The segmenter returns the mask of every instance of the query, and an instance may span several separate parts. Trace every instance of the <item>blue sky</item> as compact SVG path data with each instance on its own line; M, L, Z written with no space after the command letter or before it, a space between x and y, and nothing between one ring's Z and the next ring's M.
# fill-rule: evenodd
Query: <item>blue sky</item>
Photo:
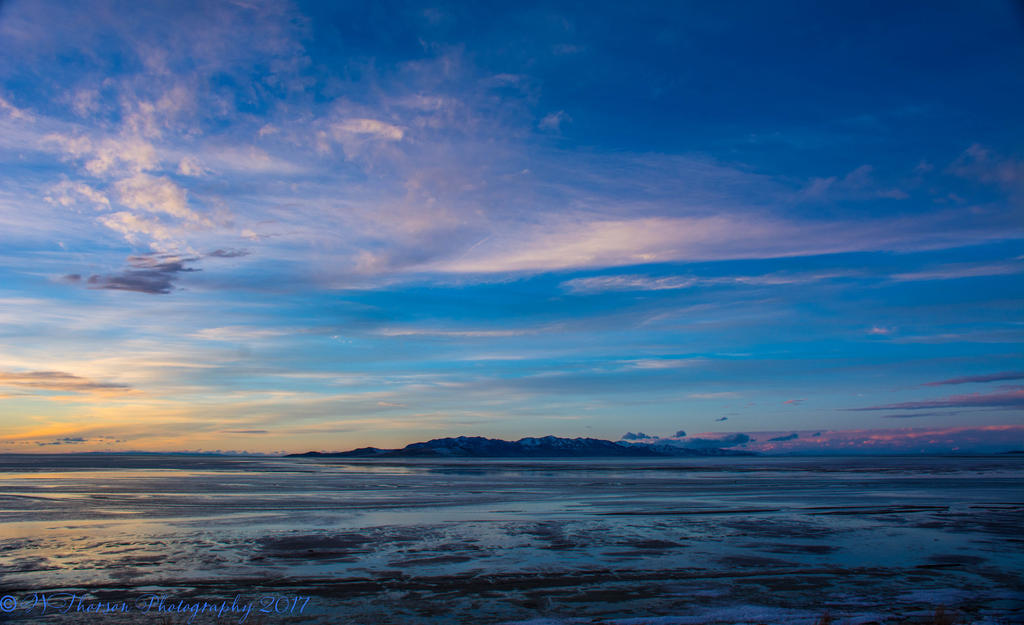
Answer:
M1024 117L1024 19L1014 2L951 3L562 3L62 2L13 0L0 4L0 432L0 450L18 451L123 449L289 451L395 445L447 435L620 437L626 431L711 437L742 433L833 432L844 448L871 449L864 441L908 437L925 448L1014 449L1024 444Z

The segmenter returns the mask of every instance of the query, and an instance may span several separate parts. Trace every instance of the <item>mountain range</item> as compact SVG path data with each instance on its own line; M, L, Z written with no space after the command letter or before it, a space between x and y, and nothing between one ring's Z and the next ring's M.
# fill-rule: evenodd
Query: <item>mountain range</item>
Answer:
M691 456L753 456L754 452L715 448L711 449L695 449L665 444L653 444L621 441L617 442L593 438L529 437L511 441L474 436L461 436L435 439L425 442L412 443L400 449L383 449L372 447L365 447L342 452L320 452L314 451L298 454L289 454L290 457L404 458L436 458L455 457L478 458L510 458L531 457L540 458L563 457L668 457Z

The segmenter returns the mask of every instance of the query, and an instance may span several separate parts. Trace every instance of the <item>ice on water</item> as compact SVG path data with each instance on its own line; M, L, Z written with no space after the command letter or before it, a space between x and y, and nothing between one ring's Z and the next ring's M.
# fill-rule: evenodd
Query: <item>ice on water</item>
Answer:
M321 459L86 455L78 456L0 456L0 586L5 594L66 589L128 596L152 588L192 597L216 597L251 591L313 595L315 608L300 618L273 622L519 623L810 623L827 610L841 623L865 623L930 614L941 605L974 623L1024 622L1024 538L1024 459L1015 457L885 458L714 458L649 460L464 460L383 462Z

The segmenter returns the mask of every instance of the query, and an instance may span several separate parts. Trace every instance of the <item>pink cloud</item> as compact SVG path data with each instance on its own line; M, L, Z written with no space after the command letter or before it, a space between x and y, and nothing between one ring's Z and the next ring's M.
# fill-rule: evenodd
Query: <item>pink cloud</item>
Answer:
M969 383L982 383L996 381L1015 380L1024 379L1024 372L1015 371L976 376L968 376L955 378L922 384L922 386L932 386L951 385Z
M913 410L939 408L966 407L993 407L1024 406L1024 388L1016 388L1012 390L986 394L978 393L955 395L941 399L906 402L849 409L855 411L896 410Z
M850 453L866 454L929 453L951 453L955 452L996 453L1024 449L1024 425L990 425L971 427L874 429L811 432L750 432L751 440L742 449L768 454L791 453L815 454Z

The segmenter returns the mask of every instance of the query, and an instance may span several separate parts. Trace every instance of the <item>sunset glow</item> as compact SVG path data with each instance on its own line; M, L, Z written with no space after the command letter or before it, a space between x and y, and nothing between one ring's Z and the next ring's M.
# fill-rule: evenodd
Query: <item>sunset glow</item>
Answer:
M797 8L754 3L728 21L710 5L669 4L671 11L611 2L592 12L570 3L474 5L299 2L91 3L10 0L0 10L0 452L233 451L268 453L384 447L461 434L513 439L550 434L617 440L630 429L666 439L752 438L736 448L767 452L1000 452L1024 449L1024 74L1021 20L1013 2L951 3L940 9L828 3Z

